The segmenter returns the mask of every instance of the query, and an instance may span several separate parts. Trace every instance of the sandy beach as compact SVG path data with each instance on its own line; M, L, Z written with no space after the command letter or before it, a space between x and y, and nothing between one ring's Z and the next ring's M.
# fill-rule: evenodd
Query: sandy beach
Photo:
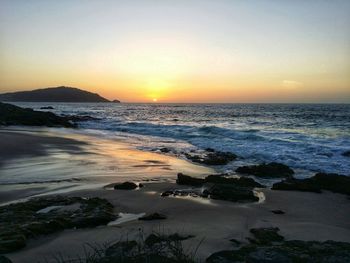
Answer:
M141 235L146 235L152 232L179 233L195 236L183 242L190 251L200 244L197 255L202 261L212 253L220 250L232 248L231 238L247 243L246 238L250 236L249 229L256 227L278 227L281 234L288 240L314 240L323 241L330 240L350 242L350 224L348 218L350 211L349 201L346 196L327 192L321 194L263 189L264 199L257 203L236 203L225 201L204 199L200 197L160 197L161 193L167 190L191 188L178 185L174 182L178 172L200 177L216 172L212 169L167 155L136 150L124 142L100 138L62 130L58 132L52 129L32 130L0 130L1 141L0 150L1 165L0 170L0 200L2 205L12 202L40 195L57 194L72 196L105 198L113 204L115 214L123 213L132 214L151 213L158 212L167 216L167 220L144 221L132 220L119 224L88 229L68 230L30 240L25 248L6 255L14 262L51 262L53 256L62 253L67 257L75 257L83 254L87 244L103 244L127 238L136 238ZM4 178L20 176L24 173L46 173L47 182L16 183L15 179L11 182L6 182ZM107 184L126 181L142 182L145 187L132 191L106 189ZM286 213L281 215L270 212L277 209L282 210Z

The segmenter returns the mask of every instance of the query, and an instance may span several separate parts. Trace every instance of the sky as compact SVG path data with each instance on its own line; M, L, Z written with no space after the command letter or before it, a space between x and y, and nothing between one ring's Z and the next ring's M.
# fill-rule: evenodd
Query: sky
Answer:
M36 0L0 0L0 93L64 85L81 88L101 95L110 99L118 99L125 102L280 102L350 102L350 0L201 0L134 0L122 1L62 0L58 1Z

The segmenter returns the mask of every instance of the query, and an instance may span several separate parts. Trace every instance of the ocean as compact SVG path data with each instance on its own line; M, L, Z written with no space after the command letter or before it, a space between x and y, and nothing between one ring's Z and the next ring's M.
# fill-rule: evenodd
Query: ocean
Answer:
M207 148L235 153L241 158L225 166L216 167L221 172L233 172L237 166L245 164L255 164L274 161L288 165L297 171L296 177L306 177L318 172L338 173L350 175L350 158L341 154L350 149L350 104L162 104L102 103L14 103L19 106L32 108L39 111L42 106L53 106L52 112L60 114L88 115L99 119L79 123L82 132L127 141L139 149L146 151L158 151L164 147L169 148L169 154L184 158L187 152L200 151Z

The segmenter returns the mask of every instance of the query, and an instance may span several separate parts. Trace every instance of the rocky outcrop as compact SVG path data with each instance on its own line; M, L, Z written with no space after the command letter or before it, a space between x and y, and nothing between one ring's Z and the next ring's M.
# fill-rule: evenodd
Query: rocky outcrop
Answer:
M113 212L113 206L107 200L98 198L89 198L71 197L55 196L53 197L47 197L32 199L26 202L12 204L0 207L0 253L8 253L23 248L26 244L27 239L43 235L49 234L66 229L73 228L82 228L93 227L106 224L116 218Z
M319 193L323 190L327 190L332 192L350 195L350 177L342 175L334 174L321 173L317 173L316 175L310 178L303 179L299 179L291 178L278 183L275 183L272 188L274 190L280 190L301 191L314 192Z
M194 162L207 165L225 165L234 160L238 157L234 154L229 152L225 152L215 151L211 149L210 150L203 154L194 154L186 153L185 157L193 162Z
M252 187L250 188L259 187L265 187L251 178L239 177L241 178L235 178L229 177L228 178L226 174L221 174L209 175L203 179L201 178L192 177L181 173L178 173L177 178L177 184L182 185L197 186L201 186L205 184L205 183L224 184L228 184L237 186L242 187Z
M13 105L5 103L0 103L0 125L14 125L37 126L60 127L75 127L75 125L66 119L68 118L58 116L53 113L49 112L35 111L31 109L26 109Z
M248 166L243 166L236 169L236 172L243 174L247 174L252 175L259 177L266 178L277 178L282 177L287 178L291 178L294 173L294 171L286 165L274 162L270 162L272 163Z
M210 175L203 179L193 177L179 173L177 180L177 184L183 185L187 185L197 187L201 187L201 189L196 189L188 191L175 190L173 191L169 190L162 193L161 196L163 197L172 196L191 196L196 197L198 196L207 198L223 200L235 202L252 202L259 201L259 199L255 194L253 190L256 187L265 187L257 182L250 178L227 178L225 174L217 175Z
M260 229L251 229L254 238L249 239L251 243L240 247L239 249L233 250L228 250L217 252L208 257L206 261L208 263L280 263L297 263L301 262L316 263L336 263L350 262L350 243L330 241L323 242L294 240L290 241L284 241L284 238L278 234L278 228L264 228Z

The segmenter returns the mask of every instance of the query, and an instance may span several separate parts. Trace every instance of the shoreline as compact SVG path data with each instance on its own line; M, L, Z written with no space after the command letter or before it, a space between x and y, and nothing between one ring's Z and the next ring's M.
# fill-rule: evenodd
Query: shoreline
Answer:
M350 224L347 219L350 212L349 201L346 196L329 192L320 193L312 193L263 189L266 199L259 203L236 203L225 201L206 199L199 197L160 197L161 193L165 190L191 188L175 184L176 173L182 172L199 177L214 173L213 169L195 164L170 156L136 150L122 142L67 132L57 133L51 130L31 131L8 131L0 130L0 135L7 134L6 143L10 143L12 138L17 143L19 137L32 145L42 145L43 149L30 155L13 155L12 160L6 160L0 168L0 177L20 175L20 172L39 174L59 179L67 173L72 177L81 179L74 182L57 182L34 184L0 184L0 199L3 203L42 194L59 194L64 196L93 197L105 198L114 205L114 213L147 214L158 212L166 215L167 219L163 220L147 221L131 220L115 226L102 226L88 229L68 230L29 240L26 247L13 253L5 254L14 262L36 262L51 258L54 253L63 253L67 256L75 257L84 253L83 244L102 244L109 241L127 237L132 238L140 234L140 229L144 234L159 231L173 232L195 236L183 242L188 249L199 245L198 256L202 261L211 254L220 250L234 248L230 239L246 242L246 238L250 236L249 229L256 227L278 227L286 240L314 240L323 241L330 240L350 242ZM130 180L143 183L145 187L135 190L107 190L102 187L111 183L120 182ZM286 214L278 215L270 212L277 209L283 210ZM1 200L6 196L8 200Z

